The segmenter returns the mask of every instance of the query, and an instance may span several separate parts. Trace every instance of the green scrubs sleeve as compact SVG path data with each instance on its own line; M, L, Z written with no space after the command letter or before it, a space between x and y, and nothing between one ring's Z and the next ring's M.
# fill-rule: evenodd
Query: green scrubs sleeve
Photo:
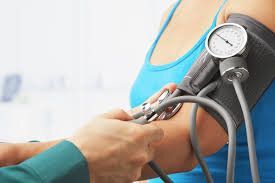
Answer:
M3 183L89 183L89 176L88 165L85 158L76 146L72 143L68 141L64 141L44 152L30 159L29 159L18 165L0 168L0 182Z

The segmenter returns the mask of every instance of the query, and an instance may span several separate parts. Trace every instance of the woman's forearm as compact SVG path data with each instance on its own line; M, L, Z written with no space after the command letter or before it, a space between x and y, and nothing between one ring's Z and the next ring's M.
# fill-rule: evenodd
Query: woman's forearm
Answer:
M154 123L162 128L165 132L165 136L159 145L156 150L155 157L155 162L167 173L173 173L191 170L196 165L196 161L193 154L190 142L188 126L188 122L187 124L185 118L186 112L179 112L175 117L167 121L158 121ZM150 166L145 166L143 170L141 180L152 178L158 176L148 167ZM180 109L186 111L188 109Z
M190 171L197 165L197 161L193 152L190 139L189 128L189 122L190 116L191 104L184 104L182 108L178 114L173 118L169 120L165 121L154 122L165 131L165 135L163 139L156 149L155 160L161 167L166 173L173 173ZM210 155L218 151L227 141L227 136L223 128L206 112L200 108L198 112L197 119L197 129L198 137L200 144L200 148L204 156ZM157 176L147 165L143 170L141 180L152 178Z

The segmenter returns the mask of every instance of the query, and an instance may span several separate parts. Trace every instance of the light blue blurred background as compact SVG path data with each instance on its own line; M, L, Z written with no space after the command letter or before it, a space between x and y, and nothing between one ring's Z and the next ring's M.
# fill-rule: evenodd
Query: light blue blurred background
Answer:
M142 64L148 47L157 34L162 13L173 1L169 0L33 0L0 0L0 141L10 141L15 142L35 139L42 140L47 140L64 137L71 134L75 130L97 114L116 107L128 108L128 97L130 88Z

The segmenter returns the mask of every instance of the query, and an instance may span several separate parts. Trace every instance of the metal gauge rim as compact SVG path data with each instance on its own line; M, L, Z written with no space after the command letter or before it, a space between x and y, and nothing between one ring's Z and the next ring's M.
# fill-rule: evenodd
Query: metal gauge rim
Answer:
M234 23L225 23L216 27L208 33L205 43L206 50L213 56L216 58L224 59L232 57L238 54L241 54L246 48L247 43L248 39L248 36L246 30L241 25ZM242 43L239 50L231 54L224 56L218 55L214 53L213 52L209 47L209 40L213 33L217 31L219 29L225 26L235 26L239 28L242 32L244 37L244 41Z

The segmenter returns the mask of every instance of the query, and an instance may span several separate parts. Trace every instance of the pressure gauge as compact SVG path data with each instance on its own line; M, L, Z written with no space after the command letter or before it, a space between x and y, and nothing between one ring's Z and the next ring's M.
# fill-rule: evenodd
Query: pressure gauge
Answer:
M245 51L247 43L248 38L246 30L241 26L237 24L233 23L226 23L218 26L209 33L206 40L206 48L209 53L213 56L217 58L223 59L233 57L233 56L242 54Z

